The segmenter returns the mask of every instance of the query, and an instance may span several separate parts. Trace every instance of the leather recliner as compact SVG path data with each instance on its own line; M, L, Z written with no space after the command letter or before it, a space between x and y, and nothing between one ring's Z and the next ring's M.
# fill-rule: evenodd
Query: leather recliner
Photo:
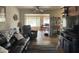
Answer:
M22 25L21 32L25 38L30 37L31 37L31 26L29 25L24 25L23 27Z
M27 38L29 36L31 40L36 38L37 36L37 31L33 30L31 30L31 26L29 25L26 25L22 26L22 27L21 31L24 37Z

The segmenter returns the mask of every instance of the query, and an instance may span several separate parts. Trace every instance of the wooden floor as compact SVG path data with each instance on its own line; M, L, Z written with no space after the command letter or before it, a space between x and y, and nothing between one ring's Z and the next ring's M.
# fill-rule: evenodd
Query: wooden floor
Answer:
M58 38L55 34L53 37L45 36L43 31L38 31L37 38L31 42L31 44L27 52L30 53L28 52L35 53L40 53L38 52L45 53L43 52L48 53L58 53L63 51L61 49L57 49Z

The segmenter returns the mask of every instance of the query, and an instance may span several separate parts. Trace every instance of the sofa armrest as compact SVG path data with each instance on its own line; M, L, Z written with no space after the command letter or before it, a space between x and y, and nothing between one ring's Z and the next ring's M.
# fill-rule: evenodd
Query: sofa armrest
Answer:
M24 46L17 46L15 47L14 47L8 52L13 53L21 53L23 50Z
M19 53L23 52L23 51L26 46L26 45L30 39L29 37L26 39L24 39L24 38L17 41L13 47L11 48L10 53Z
M0 53L8 53L8 50L4 48L1 46L0 47Z

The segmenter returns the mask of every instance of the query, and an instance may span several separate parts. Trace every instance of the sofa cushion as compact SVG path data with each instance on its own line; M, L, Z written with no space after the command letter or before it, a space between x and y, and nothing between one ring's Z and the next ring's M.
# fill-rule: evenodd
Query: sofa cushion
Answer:
M15 33L14 36L15 36L17 40L19 40L25 38L21 35L23 34L17 33Z

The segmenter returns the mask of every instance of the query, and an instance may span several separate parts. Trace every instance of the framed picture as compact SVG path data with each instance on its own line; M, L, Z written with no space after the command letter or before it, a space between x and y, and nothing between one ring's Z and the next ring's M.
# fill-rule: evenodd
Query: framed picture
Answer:
M15 21L19 19L18 18L17 14L14 14L13 18Z

